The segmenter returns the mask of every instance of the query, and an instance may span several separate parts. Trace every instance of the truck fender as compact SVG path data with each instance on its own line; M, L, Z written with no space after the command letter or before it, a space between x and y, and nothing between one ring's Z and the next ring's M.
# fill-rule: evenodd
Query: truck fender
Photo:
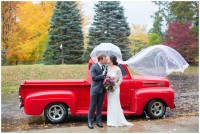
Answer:
M76 106L76 96L73 92L64 90L66 91L57 90L53 91L51 90L50 92L46 91L33 93L29 95L25 98L24 106L24 110L26 114L31 115L41 115L43 112L46 106L51 103L58 102L64 103L69 109L70 107L71 114L75 114Z
M172 88L168 87L161 87L157 88L154 87L150 88L136 89L133 94L132 101L133 102L131 106L131 111L135 111L136 115L141 115L144 110L145 107L148 103L149 102L154 99L159 99L163 101L166 105L172 109L174 108L174 92ZM163 92L160 92L161 91Z

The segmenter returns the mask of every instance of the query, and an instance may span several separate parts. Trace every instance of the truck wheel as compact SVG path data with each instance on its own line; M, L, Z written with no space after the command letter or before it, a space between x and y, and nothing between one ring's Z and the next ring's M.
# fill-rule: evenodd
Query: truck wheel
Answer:
M150 101L147 107L147 114L150 118L155 119L157 119L163 117L163 115L164 115L166 110L166 106L163 101L157 99L153 99L155 100Z
M52 123L61 123L65 121L67 117L68 113L67 107L63 104L61 103L52 103L50 104L45 108L44 115L47 121L51 122Z

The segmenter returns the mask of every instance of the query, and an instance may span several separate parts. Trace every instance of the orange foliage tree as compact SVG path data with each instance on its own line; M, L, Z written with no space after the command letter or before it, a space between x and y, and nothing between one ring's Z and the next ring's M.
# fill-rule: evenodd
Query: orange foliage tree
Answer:
M18 35L17 33L18 29L17 22L17 18L16 14L17 6L20 2L2 1L2 5L1 14L2 15L1 24L2 29L1 30L1 35L2 39L1 44L2 44L1 49L2 64L9 60L7 60L9 57L9 53L11 53L13 46L14 48L17 44L17 39Z
M42 2L35 4L31 2L24 2L24 3L20 5L17 12L17 16L19 17L19 21L18 24L20 28L21 36L21 41L20 39L18 50L24 52L21 56L21 60L26 61L31 61L42 60L42 54L45 49L47 40L48 40L48 30L50 22L50 19L52 15L55 2Z
M33 62L43 59L42 54L46 48L46 44L48 40L48 32L55 2L53 1L45 1L37 3L29 2L7 1L3 1L2 4L2 51L5 56L7 62L15 62L19 61L26 62L26 61ZM87 28L90 23L90 17L85 15L83 9L84 3L77 1L80 11L82 19L82 24L84 36L84 44L85 44L84 48L86 48L86 44L87 40L86 36L87 32Z

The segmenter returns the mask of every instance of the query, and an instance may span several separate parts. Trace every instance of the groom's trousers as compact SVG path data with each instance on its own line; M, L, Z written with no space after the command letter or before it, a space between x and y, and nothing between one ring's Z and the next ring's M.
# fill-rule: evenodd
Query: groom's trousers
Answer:
M104 92L102 93L90 94L90 103L88 115L88 122L93 123L94 121L94 115L96 109L96 122L99 123L101 122L102 115L102 111L103 103L105 94Z

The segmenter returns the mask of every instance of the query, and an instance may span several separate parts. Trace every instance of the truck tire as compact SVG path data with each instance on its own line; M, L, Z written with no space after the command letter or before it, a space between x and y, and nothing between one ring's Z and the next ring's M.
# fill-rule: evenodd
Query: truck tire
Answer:
M44 115L47 121L55 124L57 123L61 123L65 121L67 117L68 113L68 110L66 106L62 103L52 103L50 104L46 107L44 111Z
M166 106L164 102L158 99L153 99L155 100L150 101L147 106L147 111L146 109L147 114L150 118L155 119L162 118L164 115L166 110Z

